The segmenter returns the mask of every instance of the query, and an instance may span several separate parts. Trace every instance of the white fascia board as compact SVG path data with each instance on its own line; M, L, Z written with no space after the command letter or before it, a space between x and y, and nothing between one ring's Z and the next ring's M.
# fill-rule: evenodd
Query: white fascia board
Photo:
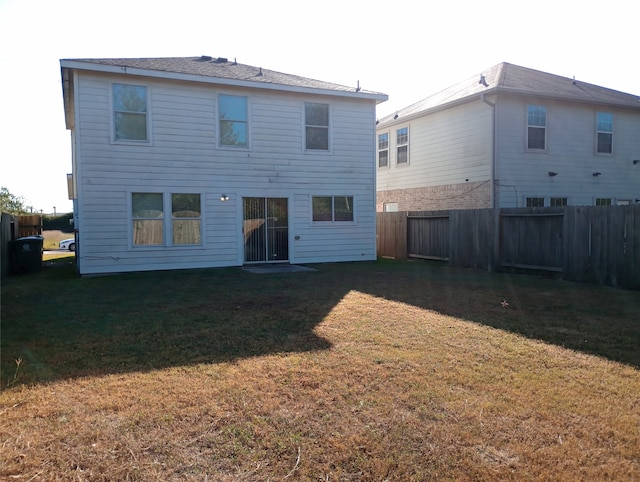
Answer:
M314 94L374 100L378 103L388 100L388 95L384 94L360 92L354 92L306 87L284 85L282 84L262 83L243 80L204 76L163 71L157 71L126 67L61 60L61 67L70 69L148 77L173 80L195 82L229 86L279 91L292 93Z
M388 120L379 122L376 128L378 129L391 127L395 125L403 124L415 119L464 104L480 100L481 102L483 94L486 97L487 96L495 93L495 89L490 90L480 93L476 93L451 101L424 109L405 116L399 115L397 119L392 118Z

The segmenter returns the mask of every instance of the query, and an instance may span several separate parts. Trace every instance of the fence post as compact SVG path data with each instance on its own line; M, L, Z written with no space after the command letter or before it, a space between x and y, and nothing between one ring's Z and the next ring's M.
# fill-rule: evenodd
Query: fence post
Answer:
M489 266L488 271L497 271L500 269L501 251L500 241L501 235L501 228L500 217L501 209L497 206L494 205L493 209L493 255L491 256L492 262Z

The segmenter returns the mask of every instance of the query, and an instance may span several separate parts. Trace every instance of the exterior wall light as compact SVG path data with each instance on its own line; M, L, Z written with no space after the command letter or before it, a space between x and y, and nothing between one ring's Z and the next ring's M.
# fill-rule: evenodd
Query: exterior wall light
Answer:
M601 172L593 172L593 177L597 177L601 175Z
M222 194L220 197L220 201L223 202L227 201L229 200L229 196L225 194Z

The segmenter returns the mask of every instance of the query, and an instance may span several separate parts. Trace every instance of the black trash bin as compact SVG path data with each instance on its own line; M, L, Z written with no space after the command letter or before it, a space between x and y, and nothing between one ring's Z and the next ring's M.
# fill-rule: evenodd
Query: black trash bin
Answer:
M15 272L32 272L39 271L42 267L43 244L44 238L41 236L29 236L16 239L12 243L12 247L11 252L13 260L13 268Z

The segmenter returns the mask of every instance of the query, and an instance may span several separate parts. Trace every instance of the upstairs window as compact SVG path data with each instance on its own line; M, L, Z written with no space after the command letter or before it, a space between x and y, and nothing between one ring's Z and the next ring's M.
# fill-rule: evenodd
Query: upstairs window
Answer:
M388 163L389 153L388 149L389 145L389 133L383 133L378 135L378 167L382 168L384 167L388 167Z
M534 150L546 150L546 109L544 106L532 105L528 105L527 116L527 148Z
M353 201L353 196L316 196L312 197L313 222L346 222L354 220Z
M595 206L611 206L612 204L612 199L610 198L596 198L595 201Z
M247 147L247 134L248 130L247 125L247 120L248 116L247 111L247 98L243 96L223 95L219 95L219 114L220 146L243 147Z
M128 85L120 84L113 84L113 104L114 138L117 141L148 141L147 114L147 88L143 86Z
M308 150L329 150L329 105L317 103L305 103L305 148Z
M610 113L605 113L599 112L597 115L597 130L596 135L597 153L602 154L612 154L613 125L613 115Z
M409 131L407 126L396 131L396 164L407 164L409 160L408 155Z

